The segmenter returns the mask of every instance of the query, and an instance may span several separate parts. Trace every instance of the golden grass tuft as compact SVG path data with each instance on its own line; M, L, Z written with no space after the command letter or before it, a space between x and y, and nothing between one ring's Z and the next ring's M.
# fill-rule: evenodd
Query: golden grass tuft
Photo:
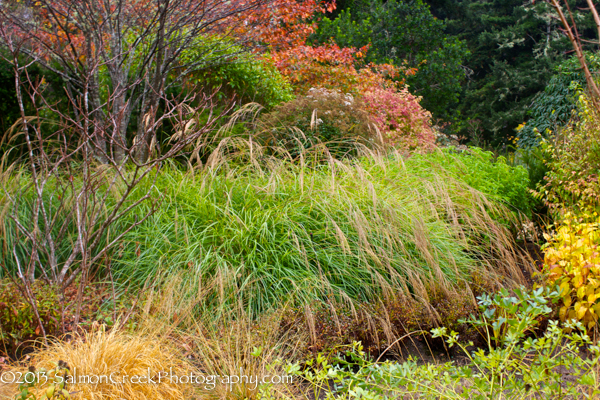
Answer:
M179 383L163 377L160 384L136 383L129 379L135 376L148 376L148 371L155 380L159 373L171 371L179 376L188 375L192 370L191 365L174 348L171 344L155 335L140 333L130 334L122 331L112 330L107 331L101 327L92 332L81 335L70 342L56 340L45 348L39 350L32 354L30 365L38 371L43 368L49 370L54 369L59 359L68 365L73 382L67 385L67 389L72 395L72 399L99 400L115 400L122 399L133 400L142 399L146 400L191 399L192 385ZM111 376L119 383L113 383L103 377L97 384L85 382L83 376ZM40 382L35 392L40 399L50 383ZM12 390L12 395L16 394L16 384L0 390L0 395ZM24 369L14 370L25 373Z
M269 394L270 398L275 399L294 397L299 394L297 377L293 377L292 382L286 382L286 374L282 363L296 359L299 346L304 338L280 330L281 312L263 316L259 321L252 321L247 318L229 319L219 326L208 322L198 324L197 331L191 334L195 355L201 363L201 368L208 375L216 375L222 377L244 376L248 377L230 385L220 384L209 390L198 386L200 398L229 400L238 399L259 399L261 392ZM267 381L260 384L261 380L276 377L281 382L271 383Z
M285 314L285 305L280 309L265 312L260 318L252 319L242 308L227 310L208 310L197 307L202 301L202 297L210 293L210 289L217 282L200 282L198 276L191 276L175 272L158 291L150 291L144 299L145 308L142 312L139 325L142 330L150 330L163 337L177 338L176 342L193 361L204 376L219 376L216 385L195 385L196 392L199 399L221 399L225 400L242 399L260 399L261 392L266 393L273 399L291 398L299 395L298 382L274 384L259 384L257 380L270 376L282 377L286 375L282 363L301 358L299 353L308 339L305 332L291 331L283 327L282 319ZM250 378L231 384L224 384L223 379L245 376ZM198 290L195 296L190 296L190 287L203 285L205 290Z

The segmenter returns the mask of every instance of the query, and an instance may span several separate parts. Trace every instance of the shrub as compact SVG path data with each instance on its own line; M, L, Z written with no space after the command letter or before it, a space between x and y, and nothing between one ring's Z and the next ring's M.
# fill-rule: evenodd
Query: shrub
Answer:
M376 125L384 136L384 140L395 146L411 149L420 148L430 149L435 145L435 134L431 126L431 114L422 107L419 103L421 99L409 93L406 87L400 90L393 87L387 88L375 88L363 94L366 110L370 113Z
M599 182L600 168L600 113L585 96L581 95L579 99L578 119L557 133L552 140L546 140L542 141L542 147L546 153L546 159L548 170L543 184L539 185L535 195L545 203L553 214L559 214L565 210L594 210L600 206L600 186Z
M449 347L458 347L466 357L465 361L440 364L423 363L411 357L402 363L388 361L381 363L373 362L364 351L360 343L342 347L328 354L321 353L305 362L306 368L297 363L287 363L288 372L309 382L309 397L331 399L352 398L375 399L435 399L439 400L482 399L561 399L596 398L600 393L600 381L596 372L600 362L600 348L594 344L580 323L570 322L564 325L568 330L563 330L556 321L550 321L541 337L532 336L531 332L537 330L539 318L546 318L552 314L551 302L556 300L558 293L554 291L539 289L530 294L520 289L512 296L507 292L479 298L480 317L473 317L469 322L475 326L481 328L487 339L488 347L471 350L472 343L460 344L458 334L443 327L432 330L434 337L443 338ZM501 332L502 338L499 342L495 340ZM582 348L586 349L586 354L582 355Z
M419 70L406 79L414 90L422 94L429 107L437 113L438 117L448 117L448 111L458 100L462 81L465 77L465 72L460 66L468 51L464 43L455 37L451 38L444 34L445 24L441 18L436 18L430 10L426 1L418 0L403 1L373 0L353 0L350 6L343 6L341 11L335 13L336 18L332 20L326 17L318 23L319 27L311 39L321 43L333 40L341 46L368 46L365 57L368 62L387 63L412 67Z
M456 179L463 181L471 187L482 192L489 198L506 204L514 211L522 212L529 217L531 217L534 200L528 189L529 183L528 171L523 166L513 166L509 165L506 158L502 156L495 158L493 153L479 148L470 147L467 151L457 152L450 148L440 151L425 155L416 155L412 157L415 162L440 166ZM428 171L426 168L420 171Z
M262 116L258 124L258 138L265 144L282 147L289 151L291 157L296 157L303 151L320 143L326 143L331 153L338 158L355 152L357 143L370 146L377 142L375 132L370 123L369 116L364 109L361 101L348 94L344 94L339 91L323 89L311 89L307 96L300 96L293 100L277 107L272 112Z
M258 56L249 53L238 45L233 44L231 39L216 36L212 37L203 36L198 38L194 46L186 50L182 56L182 62L195 62L208 54L218 57L218 61L199 69L192 74L186 77L187 84L192 86L199 85L205 90L211 92L218 89L217 100L227 100L234 96L240 104L251 102L256 102L269 109L283 102L291 100L293 96L292 88L286 79L282 76L274 65Z
M12 356L18 355L16 350L25 342L42 337L43 329L47 335L55 335L59 333L61 317L60 300L56 290L39 281L32 285L32 292L34 296L42 326L40 325L33 308L16 284L4 279L0 284L0 341L2 345L1 351L5 351Z
M339 90L357 95L361 81L366 77L377 79L377 83L382 83L385 79L383 74L375 72L370 68L357 69L355 65L359 63L364 54L364 49L342 48L334 44L329 44L324 46L314 47L302 45L285 51L277 52L271 55L271 61L283 75L287 77L293 85L297 94L304 94L314 87L325 88L331 90ZM395 75L398 71L390 65L390 72Z
M99 323L111 326L118 323L117 316L132 312L135 308L135 302L133 296L126 292L110 293L108 289L108 284L99 284L87 285L80 294L77 283L62 290L56 287L50 286L40 279L35 281L30 286L44 330L39 325L34 309L18 287L8 277L0 281L0 353L12 357L18 357L32 350L36 340L41 339L44 333L50 337L55 337L68 331L81 329L86 330ZM82 306L75 325L78 301ZM128 326L135 325L134 321L128 320Z
M577 57L572 57L557 66L555 75L550 80L543 91L535 96L528 112L530 119L519 127L517 135L520 147L524 148L535 147L539 145L541 137L547 137L558 130L567 125L577 107L577 101L578 93L585 84L585 78ZM591 70L600 70L600 57L592 53L586 53L586 59Z
M527 148L523 147L519 147L514 154L514 161L516 165L522 165L527 169L529 177L529 186L531 190L535 190L538 186L538 184L542 183L545 176L548 171L548 167L546 164L546 154L540 146L532 147ZM537 204L542 203L536 199Z
M549 283L560 287L562 304L559 314L562 320L576 319L583 322L589 329L597 325L600 314L600 263L600 218L596 213L582 217L577 217L567 212L553 235L545 235L548 242L544 247L544 267ZM595 222L584 222L591 220Z

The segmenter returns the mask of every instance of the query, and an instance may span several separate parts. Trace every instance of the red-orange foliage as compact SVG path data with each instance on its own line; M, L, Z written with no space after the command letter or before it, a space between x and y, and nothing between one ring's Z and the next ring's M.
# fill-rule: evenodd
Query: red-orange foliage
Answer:
M265 55L294 86L297 93L303 95L313 88L323 88L337 90L362 98L362 102L372 121L379 129L387 142L395 146L409 149L420 148L430 148L434 143L434 135L431 126L431 114L420 105L420 98L410 94L405 86L402 77L416 73L416 69L399 67L388 64L366 64L364 60L369 46L358 48L340 48L335 42L313 47L307 43L308 36L316 29L316 22L307 22L309 18L324 12L335 8L335 2L320 2L316 0L276 0L268 10L268 23L260 27L260 39L264 45ZM265 18L264 9L255 16Z
M268 55L270 59L276 66L290 81L295 86L297 93L306 93L311 87L321 87L340 90L344 92L359 95L373 88L401 87L404 80L399 79L402 73L407 74L414 74L414 69L403 70L390 64L365 64L364 59L368 46L359 49L353 48L341 48L335 43L315 47L304 45Z
M265 45L267 52L274 52L283 51L306 44L306 38L316 30L316 24L314 20L315 15L333 11L336 7L335 0L273 0L264 6L255 9L246 19L246 28L255 31L255 39Z
M319 46L312 46L307 43L308 36L315 31L317 15L332 11L336 8L335 0L322 1L316 0L274 0L269 6L255 10L247 25L258 32L257 37L261 44L264 56L276 66L291 82L298 93L305 93L312 87L321 87L340 90L348 93L359 94L372 87L384 88L403 84L402 80L398 80L402 72L409 74L415 73L413 69L406 70L387 64L376 65L372 64L365 65L364 58L369 46L361 48L340 48L335 42Z
M416 148L431 149L435 142L435 135L431 127L431 114L420 105L421 97L411 95L405 87L399 90L395 88L374 88L364 93L362 97L366 108L375 124L381 132L385 141L395 146L411 150Z
M184 65L180 62L183 51L195 46L199 38L212 35L220 37L235 33L242 33L239 28L250 13L267 9L275 0L48 0L25 1L20 0L2 0L0 4L0 41L13 54L26 54L33 60L61 75L73 107L85 106L86 114L77 113L81 124L94 131L92 137L97 143L99 157L105 159L107 154L115 153L118 160L122 160L127 149L137 147L136 158L141 161L147 160L154 133L146 129L156 120L159 107L169 88L179 84L178 78L227 57L217 52L206 51ZM238 38L241 43L249 39L247 35ZM131 124L133 118L137 118L137 124ZM249 36L255 33L248 30Z
M53 58L60 58L62 63L69 63L73 66L82 66L99 52L115 53L115 41L114 28L97 29L100 25L114 23L111 19L118 13L118 23L127 27L126 30L131 37L140 34L156 23L155 18L159 9L157 2L146 0L95 2L78 1L75 5L72 1L60 0L45 0L30 2L19 0L8 1L7 8L3 9L6 14L7 20L11 21L10 27L15 35L27 41L26 51L34 58L48 62ZM18 23L14 17L20 13L28 15L24 23ZM186 12L182 9L178 13L182 15ZM120 50L125 53L127 49ZM12 7L12 13L8 11Z

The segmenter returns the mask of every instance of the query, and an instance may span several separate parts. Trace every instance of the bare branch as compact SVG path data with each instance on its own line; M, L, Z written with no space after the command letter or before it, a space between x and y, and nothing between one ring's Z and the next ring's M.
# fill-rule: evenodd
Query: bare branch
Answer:
M584 72L588 88L592 96L592 100L597 106L600 99L600 91L590 71L585 58L580 40L578 38L574 32L576 32L576 27L574 23L572 28L567 19L558 0L549 0L556 11L564 28L565 32L571 43L576 53L576 55ZM572 20L572 15L569 9L569 13ZM566 2L567 6L568 8L568 2Z

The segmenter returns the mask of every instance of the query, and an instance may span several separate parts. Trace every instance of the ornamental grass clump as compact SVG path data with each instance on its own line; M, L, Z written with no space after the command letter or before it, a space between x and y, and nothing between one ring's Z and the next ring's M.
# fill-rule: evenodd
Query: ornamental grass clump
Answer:
M337 158L342 158L349 155L356 155L357 144L369 147L382 143L371 123L369 114L365 110L361 100L337 90L319 89L312 88L306 96L299 96L293 100L278 106L271 112L262 115L258 120L256 137L263 145L280 147L286 149L293 158L299 157L303 150L312 148L320 144L325 144L332 155Z
M194 370L187 360L181 356L169 341L156 335L141 332L127 333L115 329L107 331L100 327L94 331L77 337L71 341L54 341L49 346L32 352L28 370L15 370L4 373L5 380L31 371L37 382L26 389L35 400L47 398L46 394L50 391L60 393L63 389L73 398L92 400L117 400L121 399L136 400L179 400L189 397L194 387L189 383L181 383L178 378L191 374ZM63 377L64 382L54 376L58 374ZM70 398L64 395L52 398ZM13 384L13 390L18 389ZM19 388L20 393L25 388Z
M304 331L284 326L283 319L287 312L285 305L265 313L257 318L250 318L243 309L235 308L215 319L213 310L196 306L204 301L203 296L211 295L210 286L219 282L201 282L202 277L176 273L165 272L165 284L145 293L142 300L143 306L138 321L138 329L147 330L172 339L185 357L190 359L203 375L217 377L214 385L195 385L196 399L257 399L264 380L276 386L299 383L287 376L282 365L273 365L276 360L284 359L288 360L300 358L307 336ZM203 286L205 291L193 291L199 286Z
M463 289L474 273L505 285L525 281L521 269L532 268L526 256L517 249L510 233L503 225L505 221L514 220L514 215L502 206L487 200L485 196L445 172L443 167L397 156L372 156L344 161L332 159L326 164L310 162L310 153L303 152L300 163L268 158L255 143L247 143L252 155L245 153L243 164L230 155L214 156L205 169L188 173L174 169L163 171L155 186L164 198L161 206L149 221L127 235L112 259L112 274L115 279L140 285L162 274L184 273L199 284L188 289L206 293L198 307L213 310L214 316L240 306L253 318L286 302L296 306L333 303L356 304L408 296L427 303L432 288L449 292ZM504 216L501 223L495 216Z

